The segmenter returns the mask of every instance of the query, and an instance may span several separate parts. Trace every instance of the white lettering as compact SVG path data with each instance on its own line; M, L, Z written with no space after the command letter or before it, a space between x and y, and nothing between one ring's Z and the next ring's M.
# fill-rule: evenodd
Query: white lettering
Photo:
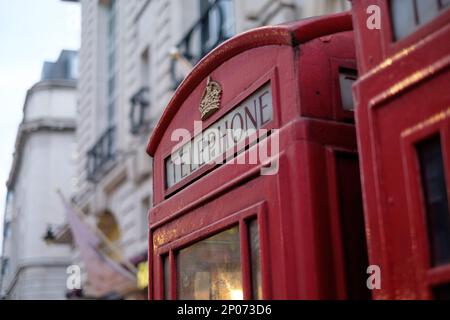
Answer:
M165 160L166 174L166 185L168 189L186 178L196 171L205 164L221 164L231 159L232 164L236 160L240 163L245 164L245 156L235 159L235 155L243 151L247 143L252 143L248 140L258 140L257 132L265 125L273 120L273 116L272 95L270 83L268 83L252 94L241 103L213 124L203 132L201 126L202 122L195 120L194 127L194 137L192 138L188 130L184 129L176 129L171 135L171 141L175 141L179 142L173 148L170 156ZM264 154L259 153L260 159L268 160L267 149L263 149ZM272 143L272 151L278 148L278 143ZM258 156L249 155L251 162L256 162L255 158ZM258 133L260 139L262 135Z

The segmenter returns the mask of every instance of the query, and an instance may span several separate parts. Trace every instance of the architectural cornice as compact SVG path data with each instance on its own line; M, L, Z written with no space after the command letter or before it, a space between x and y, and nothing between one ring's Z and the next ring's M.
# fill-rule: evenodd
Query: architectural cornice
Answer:
M67 267L72 263L70 259L64 259L59 258L55 259L28 259L18 263L15 273L10 277L7 278L4 285L5 289L1 288L0 289L1 290L0 295L2 291L5 296L8 296L15 285L19 276L24 270L32 268L53 267Z
M73 79L52 79L48 80L43 80L36 83L26 92L30 93L34 91L47 89L60 88L76 88L77 84L77 80Z
M76 125L75 120L71 119L53 119L50 118L46 119L39 119L31 121L23 122L19 125L18 133L16 138L15 149L13 157L13 161L8 180L6 184L8 189L13 189L20 167L23 155L23 149L27 140L30 135L38 132L47 131L75 131Z
M39 91L57 89L73 89L75 90L77 86L77 80L71 79L52 79L50 80L43 80L36 83L29 89L27 91L23 108L24 115L25 113L26 106L28 105L28 101L32 94Z

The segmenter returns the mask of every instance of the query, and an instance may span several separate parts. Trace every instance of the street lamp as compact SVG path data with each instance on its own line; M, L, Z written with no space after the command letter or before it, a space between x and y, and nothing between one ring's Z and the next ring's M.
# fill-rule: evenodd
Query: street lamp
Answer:
M48 225L47 228L45 235L43 236L43 240L45 241L47 245L52 244L55 240L55 235L51 226L52 225Z

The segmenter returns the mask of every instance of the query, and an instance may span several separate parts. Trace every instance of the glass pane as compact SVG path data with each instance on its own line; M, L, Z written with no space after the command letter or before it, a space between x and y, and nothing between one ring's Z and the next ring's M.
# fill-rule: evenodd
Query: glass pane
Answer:
M356 70L347 68L339 68L339 79L341 99L342 107L344 110L351 111L354 109L354 106L352 94L352 86L354 82L355 82L357 78L357 74Z
M110 126L114 125L115 121L115 105L114 101L113 101L108 104L108 111L107 109L108 115L108 123Z
M109 99L114 98L115 92L115 84L116 86L115 80L115 75L113 72L112 75L109 79L108 82L108 95Z
M170 266L169 257L167 254L165 257L164 255L162 259L163 267L163 271L164 291L164 298L165 300L169 300L170 298Z
M113 49L108 55L108 73L109 75L113 75L115 71L115 52Z
M394 37L397 40L402 38L408 35L414 31L416 27L416 19L414 5L414 0L391 0L390 5L392 24L393 31Z
M439 11L438 2L437 0L429 0L425 1L421 0L420 1L416 1L419 21L420 24L423 24L431 20L438 15Z
M249 236L251 265L252 287L252 298L260 300L263 299L262 294L261 268L260 247L259 231L258 226L258 221L255 219L249 223Z
M208 238L180 251L177 258L178 270L177 286L179 299L195 299L206 300L210 299L233 300L243 299L242 276L240 254L239 227L237 226Z
M434 266L445 264L450 262L450 218L447 195L447 190L445 178L445 173L442 154L440 136L435 137L423 142L418 145L417 149L421 170L421 174L425 203L430 245L431 264Z
M9 260L8 258L4 258L2 262L1 270L1 274L3 275L7 275L9 272Z
M10 237L11 233L11 223L12 222L8 221L6 223L5 221L4 228L4 239L8 239Z
M436 287L432 289L434 297L437 300L450 300L450 284L444 284Z

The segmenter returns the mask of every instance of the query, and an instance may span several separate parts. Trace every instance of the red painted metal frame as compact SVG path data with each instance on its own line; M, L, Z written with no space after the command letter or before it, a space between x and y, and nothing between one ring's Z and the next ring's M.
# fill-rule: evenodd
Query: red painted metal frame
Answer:
M360 77L354 87L354 96L357 103L356 119L362 178L370 263L381 266L382 288L373 292L376 299L432 299L431 286L450 283L449 267L430 268L425 213L415 144L433 132L440 131L448 185L450 159L448 155L450 146L448 135L449 117L444 117L434 124L433 117L446 112L450 106L450 92L446 86L450 80L450 10L446 10L432 21L420 27L410 35L396 42L392 40L390 17L387 0L353 0L353 19ZM381 7L381 30L371 30L366 27L367 14L366 8L373 3Z
M256 29L229 40L214 50L198 64L177 90L166 109L149 142L147 150L153 158L153 207L149 214L149 244L150 276L149 295L151 299L163 299L163 285L161 256L168 253L171 257L171 298L176 298L176 254L177 250L214 234L234 224L243 225L245 218L254 215L257 209L261 246L263 297L273 299L321 299L345 297L343 283L338 284L343 261L333 249L343 236L331 225L337 210L329 209L336 206L336 181L329 180L329 173L334 167L329 164L329 149L356 152L356 135L351 115L341 110L338 79L338 66L353 67L355 62L351 17L346 13L306 20L288 25ZM165 189L165 171L164 160L177 143L169 140L173 129L184 128L193 133L193 121L200 120L198 106L208 76L221 84L223 89L221 110L203 123L206 128L252 92L269 80L272 86L274 119L271 125L279 130L280 143L277 175L260 176L261 169L265 164L220 165L169 190ZM245 234L241 234L241 248L244 278L244 298L250 298L250 271ZM270 139L265 139L236 158L246 157L253 148L271 144Z
M432 298L431 291L433 285L441 284L450 282L450 265L434 267L430 265L430 256L428 242L428 236L427 223L424 213L426 209L422 189L422 182L419 174L420 170L419 162L416 153L416 145L430 137L440 134L442 146L450 146L450 128L448 118L450 118L450 107L448 110L447 122L445 118L407 136L401 139L403 161L405 165L404 171L406 191L407 195L407 204L409 211L410 226L412 237L413 247L417 248L414 252L417 263L416 268L416 276L420 283L426 284L428 290L418 290L418 298L424 299L428 299ZM446 174L446 181L450 181L450 149L443 149L444 167Z

